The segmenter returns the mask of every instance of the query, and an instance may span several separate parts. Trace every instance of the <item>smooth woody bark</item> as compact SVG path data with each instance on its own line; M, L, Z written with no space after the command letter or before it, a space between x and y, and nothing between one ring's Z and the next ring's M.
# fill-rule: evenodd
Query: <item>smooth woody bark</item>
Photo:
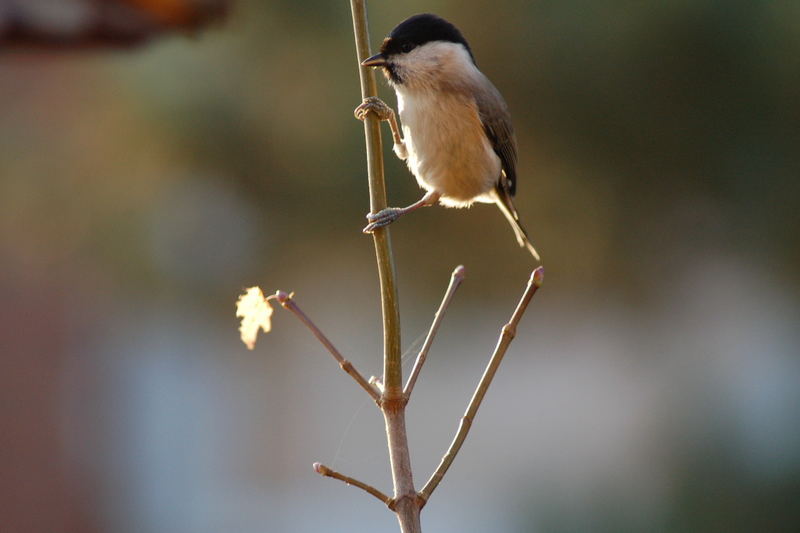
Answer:
M384 415L394 488L394 507L402 533L421 533L419 514L420 502L414 487L405 424L405 410L406 400L403 393L400 340L400 323L395 270L389 230L386 226L373 231L373 236L379 275L383 316L384 350L383 393L380 404ZM379 118L369 114L364 121L367 157L371 212L375 213L388 206L383 169L383 156ZM374 72L370 67L361 66L360 62L370 56L370 49L365 0L350 0L357 54L362 99L377 96L377 89Z

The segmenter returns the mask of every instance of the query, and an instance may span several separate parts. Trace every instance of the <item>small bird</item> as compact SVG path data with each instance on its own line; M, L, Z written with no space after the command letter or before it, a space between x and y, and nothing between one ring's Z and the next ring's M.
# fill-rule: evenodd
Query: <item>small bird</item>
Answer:
M368 233L387 225L406 213L438 203L448 207L467 207L476 202L495 203L508 220L521 247L526 247L537 261L539 257L521 224L512 200L516 190L517 170L517 146L507 104L497 89L477 67L470 47L460 31L451 23L433 14L417 14L403 21L384 39L379 53L363 61L361 65L381 68L396 93L402 129L401 133L393 110L377 97L366 98L354 111L357 118L363 121L370 112L391 125L395 154L406 162L421 188L427 191L420 200L404 208L388 208L367 217L369 223L363 230Z

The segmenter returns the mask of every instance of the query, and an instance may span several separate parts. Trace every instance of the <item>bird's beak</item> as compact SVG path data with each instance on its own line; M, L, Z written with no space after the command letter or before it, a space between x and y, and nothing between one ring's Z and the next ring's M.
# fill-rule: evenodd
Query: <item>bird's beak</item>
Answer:
M387 58L381 53L372 56L368 58L361 62L361 66L374 67L382 67L387 65Z

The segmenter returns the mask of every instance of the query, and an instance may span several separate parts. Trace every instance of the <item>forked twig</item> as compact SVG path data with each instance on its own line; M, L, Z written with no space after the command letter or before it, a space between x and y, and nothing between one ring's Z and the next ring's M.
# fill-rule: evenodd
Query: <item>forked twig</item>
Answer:
M282 291L278 291L274 296L282 306L289 310L303 322L315 336L331 354L338 363L340 367L356 381L373 399L377 404L380 400L380 394L357 370L350 361L346 360L330 341L304 312L297 306L291 294L286 293Z
M410 398L412 392L422 367L425 362L430 347L443 319L445 313L456 291L465 277L465 269L463 265L459 265L453 272L451 276L450 282L442 301L435 315L429 331L422 347L418 354L403 391L406 398Z
M542 286L544 271L543 267L539 267L532 272L527 286L509 322L503 326L500 337L489 362L478 384L465 413L461 419L457 433L437 468L425 485L418 494L423 503L427 502L431 495L443 478L459 451L470 429L478 409L509 346L515 335L517 326L534 294Z
M379 490L370 485L335 471L318 462L313 465L314 470L322 476L334 478L361 489L372 495L384 503L391 509L393 509L394 500Z

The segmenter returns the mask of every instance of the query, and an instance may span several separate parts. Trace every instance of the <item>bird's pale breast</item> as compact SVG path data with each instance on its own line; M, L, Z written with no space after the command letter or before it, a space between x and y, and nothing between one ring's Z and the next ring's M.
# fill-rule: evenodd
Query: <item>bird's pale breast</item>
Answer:
M398 106L406 146L408 153L407 164L421 187L427 190L434 190L442 195L441 201L444 205L462 207L475 202L494 202L492 192L501 174L501 162L485 134L474 100L463 94L428 91L404 91L401 87L398 91Z

